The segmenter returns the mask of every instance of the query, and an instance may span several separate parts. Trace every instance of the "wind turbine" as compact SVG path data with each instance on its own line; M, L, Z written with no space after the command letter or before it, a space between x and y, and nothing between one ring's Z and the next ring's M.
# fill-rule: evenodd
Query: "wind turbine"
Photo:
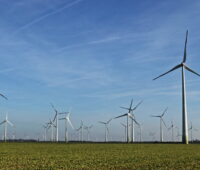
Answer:
M60 118L59 120L65 120L65 142L68 142L68 131L67 124L69 123L73 130L74 128L70 120L70 117L71 111L69 111L64 118Z
M7 139L7 124L11 125L9 126L14 126L8 119L7 113L6 116L5 120L0 123L0 125L4 124L4 139L5 143Z
M162 122L164 124L166 128L167 128L167 127L163 119L164 114L166 113L168 108L166 108L161 115L151 115L151 117L156 117L160 119L160 142L163 142L163 135Z
M90 139L90 129L94 126L92 125L90 126L84 126L84 128L87 132L87 141L91 140Z
M181 63L177 65L168 71L153 79L154 80L155 80L175 70L179 68L181 68L182 74L182 143L187 144L188 144L188 128L187 111L186 98L186 94L185 77L185 69L192 73L197 75L200 76L200 74L197 73L187 66L186 67L185 61L186 63L187 51L187 43L188 31L187 29L186 35L184 51L183 59Z
M125 117L126 115L127 119L127 143L129 143L129 119L130 117L132 121L133 120L136 124L139 124L135 119L131 113L125 113L125 114L118 116L113 119L116 119L121 117Z
M53 121L54 123L56 120L56 141L58 142L59 141L58 132L59 134L58 129L58 115L61 114L65 114L69 112L63 112L59 113L57 110L57 108L56 110L54 106L51 102L50 104L51 106L55 112L55 115Z
M125 124L121 123L121 124L124 128L125 129L125 133L124 138L126 143L127 136L126 138L127 132L127 126Z
M51 119L49 123L48 124L48 126L49 124L48 129L51 128L51 140L52 142L54 137L52 136L54 136L53 131L54 133L54 128L53 130L54 126L56 129L56 126Z
M47 137L47 132L48 124L47 122L44 126L43 124L44 132L44 140L46 143Z
M190 123L191 125L189 129L187 130L191 131L191 142L193 142L193 129L196 131L199 131L197 129L193 128L193 126L191 121Z
M104 124L105 126L105 142L109 141L108 140L108 136L109 132L108 125L110 123L112 119L110 119L106 122L99 121L100 124Z
M128 110L128 112L131 116L130 115L131 121L131 142L134 142L134 126L135 114L134 116L133 111L137 109L137 107L144 101L140 101L134 108L132 108L133 100L132 98L129 108L125 107L120 107L120 108Z
M174 125L173 121L171 121L171 125L168 129L168 130L172 130L172 142L174 142Z
M142 142L142 124L139 124L140 136L140 142Z
M83 121L81 120L81 124L80 127L78 129L76 129L79 132L79 141L82 141L83 142L83 128L84 128ZM79 131L80 131L80 132Z

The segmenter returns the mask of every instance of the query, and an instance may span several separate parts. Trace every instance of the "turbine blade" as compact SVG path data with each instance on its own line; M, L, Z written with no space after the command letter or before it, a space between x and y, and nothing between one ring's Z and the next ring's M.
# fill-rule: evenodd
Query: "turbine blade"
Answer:
M70 120L71 119L67 119L69 123L72 128L73 130L74 128Z
M9 99L2 94L0 94L0 96L7 100Z
M57 112L54 117L53 122L54 122L57 116Z
M110 123L113 118L112 118L108 120L107 123L108 125Z
M162 121L166 128L167 128L167 127L163 119L161 118Z
M140 125L135 119L131 117L132 120L139 126Z
M61 118L58 120L65 120L67 118Z
M168 106L163 112L161 116L162 118L167 111L168 109Z
M7 123L11 125L12 126L14 126L12 122L11 124L11 122L7 120Z
M126 127L126 125L122 123L120 124L125 127Z
M187 62L186 61L187 51L187 39L188 35L188 31L187 29L186 34L185 45L184 50L183 63Z
M196 75L200 76L200 74L197 73L185 65L184 64L184 68L191 72L192 73L196 74Z
M68 114L70 112L60 112L62 113L58 113L61 114Z
M127 112L126 114L121 115L114 118L115 119L122 117L127 116Z
M119 107L123 109L129 110L129 108L123 107Z
M99 123L103 124L107 124L104 122L99 121Z
M183 65L181 64L178 65L174 67L168 71L164 73L153 79L154 80L155 80L173 71L177 69Z
M51 106L56 113L57 111L52 103L50 103Z
M4 124L5 122L5 120L1 122L0 125Z
M161 116L151 115L149 116L154 117L159 117Z
M133 111L137 109L137 107L144 101L140 101L132 110Z
M133 99L131 101L130 108L128 109L132 109Z

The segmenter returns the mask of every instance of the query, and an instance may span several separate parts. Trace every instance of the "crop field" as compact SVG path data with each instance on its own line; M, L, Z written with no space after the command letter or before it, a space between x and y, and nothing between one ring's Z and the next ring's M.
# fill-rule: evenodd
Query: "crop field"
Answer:
M177 144L98 144L82 143L84 144L72 143L67 144L61 143L0 143L0 169L69 169L144 169L200 169L200 145L196 144L187 145Z

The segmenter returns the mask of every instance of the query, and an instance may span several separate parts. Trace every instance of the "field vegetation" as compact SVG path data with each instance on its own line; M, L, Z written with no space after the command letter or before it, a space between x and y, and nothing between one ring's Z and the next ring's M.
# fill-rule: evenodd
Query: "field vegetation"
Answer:
M200 169L200 145L198 144L185 145L179 144L112 144L82 143L84 144L76 143L67 143L69 144L61 143L0 143L0 169L43 169L113 169L143 169L141 170L150 169Z

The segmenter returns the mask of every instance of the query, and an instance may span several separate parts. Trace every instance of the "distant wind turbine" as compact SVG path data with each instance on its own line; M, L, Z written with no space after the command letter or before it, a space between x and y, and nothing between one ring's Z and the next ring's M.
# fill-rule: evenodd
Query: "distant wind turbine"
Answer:
M127 126L125 124L121 123L122 127L123 126L125 130L124 138L126 143L127 137L126 138L127 133Z
M51 141L55 140L54 139L54 136L53 138L54 134L54 126L56 129L56 126L51 119L48 124L48 129L51 128Z
M132 98L129 108L125 107L120 107L120 108L128 110L128 114L132 116L130 116L131 120L131 142L134 142L134 122L136 119L135 120L135 115L133 114L133 110L134 112L143 101L140 101L136 106L132 108L133 103L133 99ZM129 127L128 129L127 127L127 133L128 131Z
M75 130L79 132L79 141L82 141L83 143L83 131L84 125L82 120L81 119L81 124L79 128Z
M139 124L132 115L131 113L125 113L125 114L118 116L113 119L115 119L123 117L127 117L127 143L129 143L129 119L130 117L132 121L133 120L136 124L140 125Z
M47 122L44 126L43 124L44 132L44 140L46 143L47 137L47 132L48 124Z
M61 114L65 114L68 112L60 112L60 114L51 102L50 104L51 106L55 112L55 115L53 121L54 123L56 120L56 126L55 124L56 128L56 141L58 142L59 141L58 132L59 134L58 127L58 115Z
M105 142L109 141L108 140L108 136L109 132L108 125L110 123L112 119L110 119L106 122L99 121L100 124L104 124L105 126Z
M90 126L84 126L84 128L87 132L87 141L91 140L90 139L90 129L94 126L92 125Z
M168 130L172 130L172 134L171 132L172 136L172 142L174 142L174 125L173 121L171 121L171 125L168 129Z
M188 129L191 133L191 142L193 142L193 130L198 131L196 128L193 128L193 125L191 121L190 124L191 125L189 129Z
M7 113L6 115L6 119L0 123L0 125L4 124L4 139L5 143L7 139L7 124L11 125L9 126L14 126L8 119Z
M181 63L177 65L168 71L153 79L154 80L155 80L175 70L179 68L181 68L182 72L182 143L187 144L188 144L188 126L187 113L186 96L185 78L185 69L192 73L197 75L200 76L200 74L197 73L187 66L186 67L185 61L186 63L187 51L187 43L188 31L187 29L186 35L184 51L183 59Z
M164 124L166 128L167 128L167 127L163 119L164 114L166 113L168 108L166 108L161 115L151 115L151 117L156 117L160 119L160 142L163 142L163 135L162 122Z
M69 123L73 130L74 128L70 120L70 117L71 111L69 111L64 118L60 118L59 120L65 120L65 142L68 142L68 131L67 124Z

